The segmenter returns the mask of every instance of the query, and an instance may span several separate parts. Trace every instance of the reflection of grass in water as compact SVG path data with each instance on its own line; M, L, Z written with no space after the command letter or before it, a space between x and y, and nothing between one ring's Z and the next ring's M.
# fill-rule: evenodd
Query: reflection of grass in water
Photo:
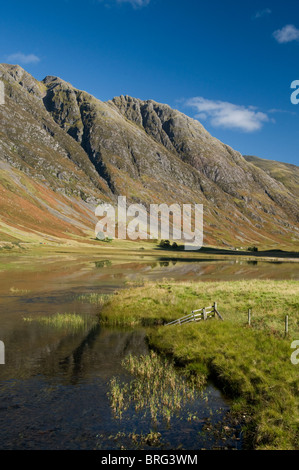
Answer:
M203 379L198 377L188 382L180 375L176 371L173 364L166 360L161 359L156 353L152 352L150 354L138 357L130 355L122 361L122 365L132 374L137 378L129 383L120 383L117 378L113 378L110 383L110 390L109 395L111 407L116 417L121 419L124 412L133 404L136 412L143 412L146 417L148 413L154 423L158 423L160 417L169 424L173 415L181 411L183 406L195 399L197 393L203 383Z
M90 323L90 318L83 317L77 314L66 313L62 314L58 313L51 316L49 316L26 317L22 319L26 322L37 322L40 324L56 328L58 329L69 328L73 330L77 329L81 329L86 326Z
M81 301L86 302L93 304L96 304L100 306L104 305L110 299L111 295L107 294L100 294L94 293L90 293L88 294L83 294L78 296L77 299Z

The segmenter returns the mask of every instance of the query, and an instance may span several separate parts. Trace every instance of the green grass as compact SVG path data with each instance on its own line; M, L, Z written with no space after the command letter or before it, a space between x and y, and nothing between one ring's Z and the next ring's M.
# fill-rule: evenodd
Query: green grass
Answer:
M57 314L49 316L25 317L22 319L26 322L37 322L40 324L58 329L64 329L79 330L85 327L90 322L89 319L77 314L65 313L62 314L58 313Z
M113 324L148 325L158 325L159 328L150 328L148 335L149 341L152 346L174 358L176 362L201 375L204 371L216 381L222 390L233 398L233 410L248 417L244 431L247 445L256 449L299 449L299 367L292 364L290 359L292 354L291 343L293 339L299 339L299 284L294 281L255 281L196 283L166 283L146 284L142 287L122 291L121 295L113 296L103 308L100 321ZM210 305L215 300L218 304L218 309L224 318L224 322L214 319L204 322L179 326L159 326L164 323L189 313L193 309ZM288 337L284 338L284 319L287 312L289 316L290 332ZM252 308L252 327L247 326L247 308Z
M103 294L92 293L88 294L83 294L78 296L77 299L83 302L87 302L93 304L95 304L99 306L103 305L109 300L110 296L109 294Z
M289 314L289 328L290 334L299 336L299 285L297 281L279 281L249 280L247 281L231 281L186 283L160 282L151 284L147 283L139 287L129 288L121 292L120 296L112 296L101 312L101 321L112 324L137 325L157 325L166 323L188 314L193 310L212 305L213 302L217 302L219 311L225 319L244 326L247 322L248 308L252 308L252 325L254 329L262 329L277 335L283 335L285 315Z
M291 352L289 340L281 339L263 331L239 326L228 321L223 322L211 320L203 324L191 324L180 327L164 327L150 333L150 341L155 347L171 355L182 364L202 364L207 366L209 373L226 393L235 399L234 409L251 416L251 420L248 425L245 433L247 440L254 448L263 449L292 449L298 447L299 427L298 393L299 385L298 368L291 363L290 358Z

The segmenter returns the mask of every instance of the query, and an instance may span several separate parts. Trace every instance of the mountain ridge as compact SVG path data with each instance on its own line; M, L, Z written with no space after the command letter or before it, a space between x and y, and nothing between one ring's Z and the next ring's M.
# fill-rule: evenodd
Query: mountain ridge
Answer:
M18 169L28 179L28 183L43 185L54 202L59 195L66 207L74 207L72 215L68 215L70 222L78 219L77 209L84 212L83 225L76 236L92 239L95 206L102 201L115 202L118 195L127 196L129 202L139 202L147 206L152 203L203 203L205 210L205 243L223 246L238 246L253 243L264 246L293 246L299 243L298 228L299 216L297 180L291 185L287 185L257 164L247 160L238 152L209 134L199 122L166 105L150 100L144 101L127 96L116 97L106 102L102 102L83 90L79 90L60 78L49 75L39 82L19 66L0 64L0 77L5 83L6 104L1 106L0 161L9 165L10 175L6 166L6 187L10 179L12 193L15 179L11 175ZM0 220L9 225L12 219L5 214ZM72 238L72 228L68 226L67 237ZM13 214L14 223L20 223L20 218ZM59 218L65 222L65 213ZM61 234L60 228L57 232L58 239ZM48 231L40 232L46 236Z

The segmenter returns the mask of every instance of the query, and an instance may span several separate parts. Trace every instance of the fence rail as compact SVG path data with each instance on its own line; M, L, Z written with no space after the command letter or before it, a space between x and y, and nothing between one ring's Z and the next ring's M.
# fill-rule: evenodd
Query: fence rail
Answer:
M217 316L222 320L224 319L223 318L217 309L217 304L215 301L212 306L206 307L200 309L194 310L190 314L173 321L166 324L165 326L176 325L180 325L192 322L198 322L203 320L205 321L209 319L210 318L214 318Z

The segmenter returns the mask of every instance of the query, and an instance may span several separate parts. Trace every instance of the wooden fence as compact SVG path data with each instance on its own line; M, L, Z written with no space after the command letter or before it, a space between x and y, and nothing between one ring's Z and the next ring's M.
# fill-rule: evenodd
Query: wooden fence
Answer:
M211 318L215 318L216 316L223 320L223 318L217 309L217 304L215 301L214 304L211 306L192 311L191 314L185 316L166 324L165 326L176 325L180 325L192 322L198 322L202 320L207 320Z

